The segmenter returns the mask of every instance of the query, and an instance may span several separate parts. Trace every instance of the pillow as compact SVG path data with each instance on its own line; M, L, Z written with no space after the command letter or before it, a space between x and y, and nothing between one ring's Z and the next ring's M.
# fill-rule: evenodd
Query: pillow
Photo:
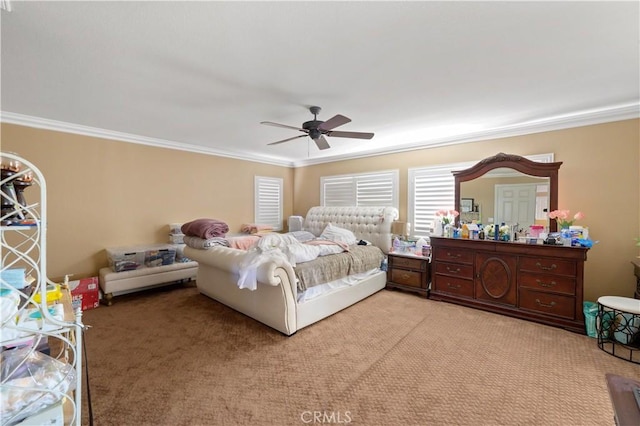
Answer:
M291 231L286 234L286 235L290 235L294 237L297 241L301 242L305 242L310 241L316 238L314 234L308 231Z
M244 235L242 236L235 236L227 238L229 245L229 247L238 249L243 250L248 250L254 247L260 238L258 235Z
M181 228L183 235L198 237L204 239L210 239L216 237L224 237L229 230L228 225L222 221L214 219L198 219L193 221L183 224Z
M326 239L331 241L340 242L350 245L356 244L358 240L353 233L349 230L335 226L329 223L325 228L320 236L320 238Z

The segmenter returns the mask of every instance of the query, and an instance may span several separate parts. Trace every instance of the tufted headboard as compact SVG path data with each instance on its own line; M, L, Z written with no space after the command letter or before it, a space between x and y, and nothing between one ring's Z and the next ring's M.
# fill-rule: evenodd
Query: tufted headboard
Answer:
M391 207L325 207L318 206L310 208L305 218L303 229L311 232L318 237L329 223L336 226L350 230L355 234L357 238L369 241L380 248L384 253L388 253L391 246L391 240L392 236L391 231L392 222L398 218L398 209Z

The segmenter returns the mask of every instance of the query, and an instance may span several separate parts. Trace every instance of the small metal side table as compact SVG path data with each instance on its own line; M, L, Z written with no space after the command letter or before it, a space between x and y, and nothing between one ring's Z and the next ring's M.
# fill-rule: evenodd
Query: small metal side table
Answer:
M599 348L608 353L616 357L638 364L640 364L640 300L625 297L611 296L603 296L598 299L598 312L596 320L597 336L597 340Z
M630 262L634 265L634 274L636 277L636 288L634 296L635 299L640 299L640 262L636 261L634 261Z

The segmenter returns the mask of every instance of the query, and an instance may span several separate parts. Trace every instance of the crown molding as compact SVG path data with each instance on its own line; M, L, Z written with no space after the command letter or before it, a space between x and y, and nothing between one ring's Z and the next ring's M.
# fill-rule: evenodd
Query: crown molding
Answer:
M290 161L262 156L234 153L196 145L130 134L36 117L4 111L0 112L0 122L95 137L109 140L120 141L183 151L293 168L398 153L416 150L468 143L491 139L496 139L605 123L640 118L640 103L630 103L612 107L588 110L570 114L561 115L468 133L386 148L382 148L363 152L297 161Z
M392 149L383 148L369 151L365 153L350 154L299 161L294 162L294 167L303 167L311 165L391 154L423 149L475 142L491 139L496 139L572 128L640 118L640 103L630 103L612 107L597 109L562 115L505 126L493 128L471 133L456 135L397 146Z
M289 161L234 153L196 145L148 137L97 128L20 114L3 111L0 114L0 122L4 123L15 124L35 128L76 134L110 140L120 142L125 142L202 154L255 162L287 167L293 167L293 162Z

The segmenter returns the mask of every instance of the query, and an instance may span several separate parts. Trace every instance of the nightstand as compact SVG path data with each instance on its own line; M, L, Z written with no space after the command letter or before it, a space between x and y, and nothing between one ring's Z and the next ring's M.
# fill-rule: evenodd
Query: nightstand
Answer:
M428 297L429 285L431 280L430 273L430 263L428 258L414 255L397 253L388 253L388 264L386 288L395 288L418 293Z

